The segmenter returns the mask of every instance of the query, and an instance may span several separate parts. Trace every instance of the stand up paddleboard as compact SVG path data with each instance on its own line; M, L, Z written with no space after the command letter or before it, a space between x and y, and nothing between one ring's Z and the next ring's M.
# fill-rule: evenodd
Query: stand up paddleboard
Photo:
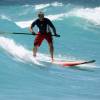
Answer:
M94 60L91 60L87 61L55 61L51 63L59 65L66 67L70 66L68 67L72 66L75 66L79 65L86 64L94 63L96 61Z

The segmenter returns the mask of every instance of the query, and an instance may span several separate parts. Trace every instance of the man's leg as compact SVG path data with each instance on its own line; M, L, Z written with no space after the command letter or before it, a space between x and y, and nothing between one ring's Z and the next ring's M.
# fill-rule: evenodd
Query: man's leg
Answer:
M33 55L35 58L36 56L38 47L40 46L44 38L44 35L41 35L40 33L36 33L38 34L35 39L34 42Z
M51 56L52 63L54 60L54 56L53 58L54 50L53 43L49 43L49 48Z
M34 46L33 51L33 56L36 57L37 50L37 46Z
M51 57L52 63L54 60L54 56L53 58L54 53L53 40L52 36L50 35L52 34L47 33L47 35L45 37L46 41L47 40L49 47L49 49Z

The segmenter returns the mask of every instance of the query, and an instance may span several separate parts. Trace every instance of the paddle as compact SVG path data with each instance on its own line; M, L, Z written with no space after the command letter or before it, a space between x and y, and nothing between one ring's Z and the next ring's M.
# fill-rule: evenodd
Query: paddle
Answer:
M4 32L0 32L0 34L17 34L30 35L38 35L36 34L31 34L33 33L29 34L31 33L26 33L22 32L20 33L14 32L10 33ZM59 35L53 35L51 36L60 37L60 35Z

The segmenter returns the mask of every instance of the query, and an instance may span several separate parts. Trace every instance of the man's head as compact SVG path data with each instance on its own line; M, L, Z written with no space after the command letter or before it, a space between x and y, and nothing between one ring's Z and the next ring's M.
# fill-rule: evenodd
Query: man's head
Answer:
M44 13L40 11L39 13L38 11L38 16L41 21L44 17Z

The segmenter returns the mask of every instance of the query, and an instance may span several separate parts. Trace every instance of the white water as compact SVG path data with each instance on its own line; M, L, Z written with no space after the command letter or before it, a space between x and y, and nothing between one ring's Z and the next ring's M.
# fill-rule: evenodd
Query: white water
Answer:
M25 63L31 63L42 66L46 66L41 63L38 61L49 62L50 62L50 58L47 54L43 54L39 53L37 54L37 58L35 59L32 54L32 52L28 50L23 46L17 43L12 39L1 36L0 39L0 47L3 48L6 52L12 56L12 58L18 61ZM57 60L60 61L64 60L65 61L69 61L67 60L71 61L69 60L73 61L77 58L73 57L75 58L71 57L69 57L67 58L63 57L60 55L57 57L55 57L56 62ZM87 65L89 66L85 65L83 65L79 67L86 68L94 68L97 66L93 65L89 65L91 66Z
M0 47L1 47L12 56L13 56L13 58L19 61L26 63L33 63L38 65L42 65L32 56L32 52L26 49L26 48L19 44L15 43L16 42L12 39L4 37L0 37Z
M76 9L78 8L71 10L73 11L69 12L69 15L74 16L76 16L84 19L90 22L91 22L96 25L100 25L100 7L95 7L97 8L82 8L78 9L80 8Z
M100 25L100 7L95 7L97 8L74 8L68 12L66 12L58 14L53 15L55 14L51 15L53 14L45 16L51 20L51 21L62 20L64 19L62 18L66 18L73 17L74 16L79 17L86 20L87 21L94 24L95 25ZM15 22L15 24L22 28L25 28L30 26L31 24L35 19L36 18L32 19L34 20L22 21Z
M11 18L10 17L3 14L1 14L0 17L0 19L5 19L9 21L11 21Z
M35 5L35 10L41 10L48 7L53 6L54 7L63 6L63 4L58 2L53 2L53 3L41 4Z

